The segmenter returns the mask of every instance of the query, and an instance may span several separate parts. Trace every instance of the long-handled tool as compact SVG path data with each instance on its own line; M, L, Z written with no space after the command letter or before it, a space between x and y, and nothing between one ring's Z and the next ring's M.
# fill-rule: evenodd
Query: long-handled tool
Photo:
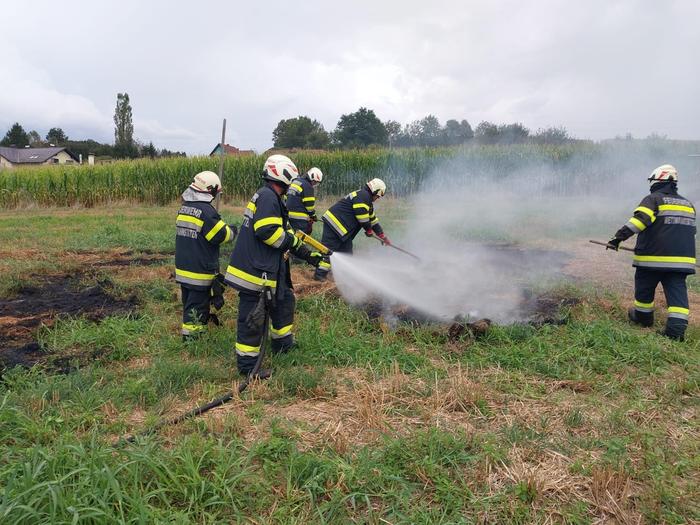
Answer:
M384 245L386 245L407 255L415 259L419 262L423 260L418 256L404 249L399 247L392 243L386 243L381 239L375 235L370 236L373 237Z
M173 418L160 422L153 426L136 434L131 435L116 442L116 445L130 443L134 443L137 437L141 437L152 434L165 427L178 424L186 420L203 414L214 408L221 406L231 401L235 397L236 392L232 390L208 403L199 406ZM249 385L252 378L257 377L265 355L265 348L268 337L269 323L269 305L272 299L272 293L269 287L265 287L262 291L260 301L249 317L260 316L259 310L264 309L263 318L263 334L259 354L253 369L239 385L237 389L237 394L239 395L244 392Z
M612 246L609 245L609 243L600 241L593 240L589 240L589 242L598 245L609 247L612 249ZM621 250L630 252L634 252L635 250L631 248L620 246L619 245L619 250ZM696 267L700 268L700 264L695 264Z
M613 248L609 243L595 240L589 240L589 242L595 244L607 247L610 247L610 249L614 249ZM625 251L634 252L634 249L622 246L619 246L618 249L621 250Z

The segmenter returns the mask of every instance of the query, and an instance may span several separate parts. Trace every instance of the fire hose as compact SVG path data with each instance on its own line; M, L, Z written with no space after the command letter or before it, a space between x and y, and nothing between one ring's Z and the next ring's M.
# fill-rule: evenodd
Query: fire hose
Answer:
M152 434L165 427L176 425L186 420L203 414L214 408L221 406L233 400L236 394L241 395L249 385L251 380L257 376L265 356L265 349L268 337L269 327L269 309L273 299L271 289L265 285L262 291L258 303L245 321L258 325L262 320L263 331L259 353L253 369L238 386L237 391L231 391L207 403L194 408L176 417L162 421L150 428L118 440L116 444L134 443L137 438ZM312 237L300 231L296 231L295 235L307 244L313 247L326 256L330 256L332 251Z

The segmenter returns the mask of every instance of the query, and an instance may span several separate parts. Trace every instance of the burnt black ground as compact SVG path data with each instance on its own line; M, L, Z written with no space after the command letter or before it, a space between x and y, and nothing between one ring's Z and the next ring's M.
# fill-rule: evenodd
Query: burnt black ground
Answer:
M35 276L33 284L21 287L12 298L0 299L0 367L4 369L16 366L31 366L46 359L49 354L36 342L36 331L42 324L51 325L56 317L61 316L77 317L82 316L91 321L98 322L108 316L134 313L138 303L135 295L124 299L115 296L112 283L108 280L100 280L89 286L84 286L91 278L87 268L68 274L46 275ZM57 359L52 359L52 366L58 371L62 371L66 367Z

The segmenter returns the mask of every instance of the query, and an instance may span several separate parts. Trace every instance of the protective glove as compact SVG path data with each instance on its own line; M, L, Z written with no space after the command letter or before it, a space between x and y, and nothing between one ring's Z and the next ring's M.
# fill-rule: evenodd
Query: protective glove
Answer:
M310 221L313 222L317 222L318 220L317 216L315 214L310 216Z
M315 251L309 254L306 259L308 263L317 268L324 259L325 256L319 252Z
M369 230L364 230L364 233L366 237L373 237L374 235L374 231L371 229L367 229Z
M383 245L391 246L391 242L387 236L383 233L377 235L380 240L381 240Z
M303 245L303 241L298 237L294 235L294 231L290 229L286 232L289 233L292 237L292 242L291 249L298 249Z
M618 251L620 243L622 242L622 239L616 238L614 238L607 242L606 250L611 249L617 251Z

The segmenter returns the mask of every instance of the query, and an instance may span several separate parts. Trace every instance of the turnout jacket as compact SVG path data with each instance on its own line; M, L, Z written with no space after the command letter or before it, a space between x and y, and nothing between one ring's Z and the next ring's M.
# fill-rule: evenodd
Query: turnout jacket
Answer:
M303 220L316 219L315 204L316 200L314 187L306 176L302 176L293 180L287 192L286 204L290 218L293 219Z
M176 282L188 288L203 290L208 289L219 272L219 262L220 244L231 241L234 236L233 230L222 220L218 212L211 204L212 196L189 188L182 195L183 200L176 219L176 242L175 250Z
M337 202L322 216L322 220L344 241L354 238L362 227L367 231L373 230L376 234L382 234L383 230L378 219L374 213L372 195L365 186L364 188L351 192Z
M294 232L289 226L287 210L280 196L270 187L266 185L258 189L246 206L243 222L225 275L225 282L239 291L258 292L266 285L274 290L278 288L279 281L283 280L287 286L292 287L288 263L283 256L288 249L303 258L306 250L302 243L294 236Z
M672 271L689 274L695 274L696 253L695 246L696 222L696 212L692 203L677 193L675 183L670 182L652 186L652 192L643 199L627 223L616 233L615 237L624 240L638 233L633 262L633 266L655 270Z

